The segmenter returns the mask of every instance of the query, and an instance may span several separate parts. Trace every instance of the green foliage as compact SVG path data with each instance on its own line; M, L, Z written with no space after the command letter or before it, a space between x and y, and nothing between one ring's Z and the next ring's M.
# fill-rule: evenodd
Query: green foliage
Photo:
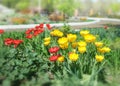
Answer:
M28 8L30 4L29 0L25 0L27 1L22 1L16 4L15 8L18 10L21 10L28 9Z
M20 10L28 8L28 7L30 4L30 0L2 0L1 3L11 8L17 8L15 9Z
M23 32L4 32L6 33L0 35L0 81L0 85L7 86L15 86L19 83L20 86L58 86L58 85L62 86L66 85L67 86L94 86L98 81L106 81L106 74L105 72L108 71L107 73L114 74L117 76L118 73L119 75L120 66L119 68L120 63L119 60L120 48L116 47L114 47L114 42L119 42L117 37L119 37L116 29L112 27L107 30L103 29L104 28L89 29L91 33L95 35L99 35L99 41L101 40L106 43L107 43L107 46L111 46L112 51L110 53L106 54L105 55L105 60L104 62L100 64L95 62L94 57L96 54L96 50L93 45L94 44L89 44L87 47L88 50L87 53L80 55L80 58L78 62L74 63L68 61L68 64L67 62L62 64L60 63L54 63L49 61L49 55L48 48L46 48L43 44L43 38L48 37L50 32L50 31L47 30L38 36L37 36L32 39L26 39L25 37L25 33ZM13 48L13 46L9 46L9 47L4 45L4 40L5 38L9 38L20 39L24 40L23 44L19 45L17 48ZM76 33L78 36L80 32L76 32L70 29L72 28L67 25L63 27L62 31L68 33ZM65 56L69 56L66 54L69 50L67 52L61 51ZM53 43L56 39L52 39ZM83 39L80 36L79 37L79 39ZM99 82L97 85L99 86ZM84 28L87 29L89 28ZM53 45L55 44L54 42ZM101 82L100 85L101 86Z
M120 10L120 2L116 3L113 3L110 5L112 9L113 12L119 12Z
M14 8L16 4L17 2L18 4L19 0L1 0L1 3L11 8Z
M74 0L58 0L55 2L60 4L56 5L56 7L60 12L68 15L69 16L73 15L75 10L78 6L79 2Z
M41 5L45 11L49 14L53 12L55 8L54 7L54 0L41 0Z

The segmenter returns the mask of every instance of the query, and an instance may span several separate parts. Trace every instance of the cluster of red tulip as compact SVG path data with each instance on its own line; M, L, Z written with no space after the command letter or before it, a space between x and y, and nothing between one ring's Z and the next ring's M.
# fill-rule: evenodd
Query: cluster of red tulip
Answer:
M4 41L5 45L10 46L10 45L14 45L14 49L15 48L23 42L23 40L21 40L17 39L17 40L10 38L6 38Z
M40 33L44 32L44 24L42 24L44 23L40 24L37 26L34 27L36 28L33 28L26 30L25 34L26 32L26 38L30 39L35 36L39 35ZM7 46L14 45L14 49L15 48L22 43L23 43L23 40L10 38L6 38L4 41L4 44ZM46 24L47 29L50 30L51 30L52 26L51 28L50 24ZM4 32L4 30L0 29L0 34L3 34Z
M49 54L50 53L53 55L51 56L50 56L49 60L51 61L55 61L62 55L56 53L61 49L59 47L55 46L53 48L52 46L49 50Z
M30 39L33 38L33 37L38 35L42 33L43 31L44 33L44 24L43 23L36 26L33 28L29 29L25 32L26 34L26 38ZM49 31L51 28L50 24L46 24L46 26L48 29Z

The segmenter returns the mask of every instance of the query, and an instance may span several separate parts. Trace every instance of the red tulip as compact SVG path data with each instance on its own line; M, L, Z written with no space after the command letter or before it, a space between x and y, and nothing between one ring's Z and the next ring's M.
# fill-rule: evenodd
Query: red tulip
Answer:
M0 29L0 34L3 34L4 32L4 30Z
M36 36L39 34L40 34L45 31L42 29L38 29L40 30L34 30L34 31L33 35Z
M108 29L108 26L104 26L104 29Z
M46 27L49 29L47 30L51 30L51 28L50 24L46 24Z
M44 24L42 22L39 26L40 28L44 28Z
M28 34L26 37L26 38L30 39L34 36L32 34Z
M22 40L13 40L13 44L18 45L24 41Z
M15 48L24 41L22 40L13 40L14 48Z
M26 30L25 34L26 33L27 34L31 34L34 29L35 28L33 28Z
M4 44L8 46L12 44L13 43L13 39L11 38L7 38L4 40Z
M58 55L54 56L54 55L50 57L49 60L53 62L56 61L57 61L57 60L59 56Z
M50 54L51 53L57 53L58 52L60 48L56 46L49 49Z

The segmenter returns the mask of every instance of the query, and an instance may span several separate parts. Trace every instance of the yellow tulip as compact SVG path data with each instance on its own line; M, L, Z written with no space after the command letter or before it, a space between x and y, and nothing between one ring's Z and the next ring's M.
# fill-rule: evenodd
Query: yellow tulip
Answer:
M77 36L74 34L67 34L68 41L70 42L74 42L76 40Z
M85 41L89 43L92 42L93 42L97 39L96 38L94 35L90 34L89 34L85 36L84 37Z
M59 56L57 60L60 62L63 62L64 60L64 56L60 56L60 58Z
M79 57L78 58L78 54L74 53L70 53L69 55L69 59L72 61L77 61Z
M86 47L87 43L83 41L79 41L81 42L78 42L78 46L81 47Z
M95 56L97 62L102 62L104 60L104 56L98 55Z
M50 43L50 41L47 41L43 43L45 44L43 45L48 46Z
M72 48L76 48L78 44L77 42L73 42L72 44Z
M81 53L85 53L86 51L86 47L78 47L78 51Z
M103 45L103 43L101 42L95 42L96 47L102 47Z
M64 43L66 44L62 44L58 45L61 47L59 48L66 49L68 48L68 43Z
M89 31L87 30L82 30L81 32L80 30L80 35L83 36L90 34L89 33Z
M60 37L64 36L63 35L63 32L58 32L57 36Z
M47 38L44 38L45 43L46 41L50 41L52 39L49 37L45 37Z
M54 36L54 32L52 31L51 30L50 35Z
M63 38L59 38L58 41L59 44L64 44L68 42L68 39L65 37L61 37Z
M63 36L63 32L59 31L61 30L55 29L54 30L50 32L50 35L54 36L61 37Z
M106 53L111 51L112 50L108 47L104 47L102 48L98 48L98 51L102 53Z

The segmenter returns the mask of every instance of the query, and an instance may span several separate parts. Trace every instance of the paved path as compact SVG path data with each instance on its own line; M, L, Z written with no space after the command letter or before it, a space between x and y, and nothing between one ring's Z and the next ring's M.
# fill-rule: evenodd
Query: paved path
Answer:
M117 24L118 25L119 24L120 26L120 19L116 19L104 18L99 18L87 17L87 19L91 19L95 21L87 22L75 22L67 23L67 25L69 25L73 27L78 27L75 29L78 29L82 27L99 27L103 25L104 24ZM0 25L0 29L9 30L22 30L35 27L35 26L39 24L27 24L25 25ZM57 23L55 24L51 24L52 27L56 26L54 27L60 27L65 25L62 23Z

